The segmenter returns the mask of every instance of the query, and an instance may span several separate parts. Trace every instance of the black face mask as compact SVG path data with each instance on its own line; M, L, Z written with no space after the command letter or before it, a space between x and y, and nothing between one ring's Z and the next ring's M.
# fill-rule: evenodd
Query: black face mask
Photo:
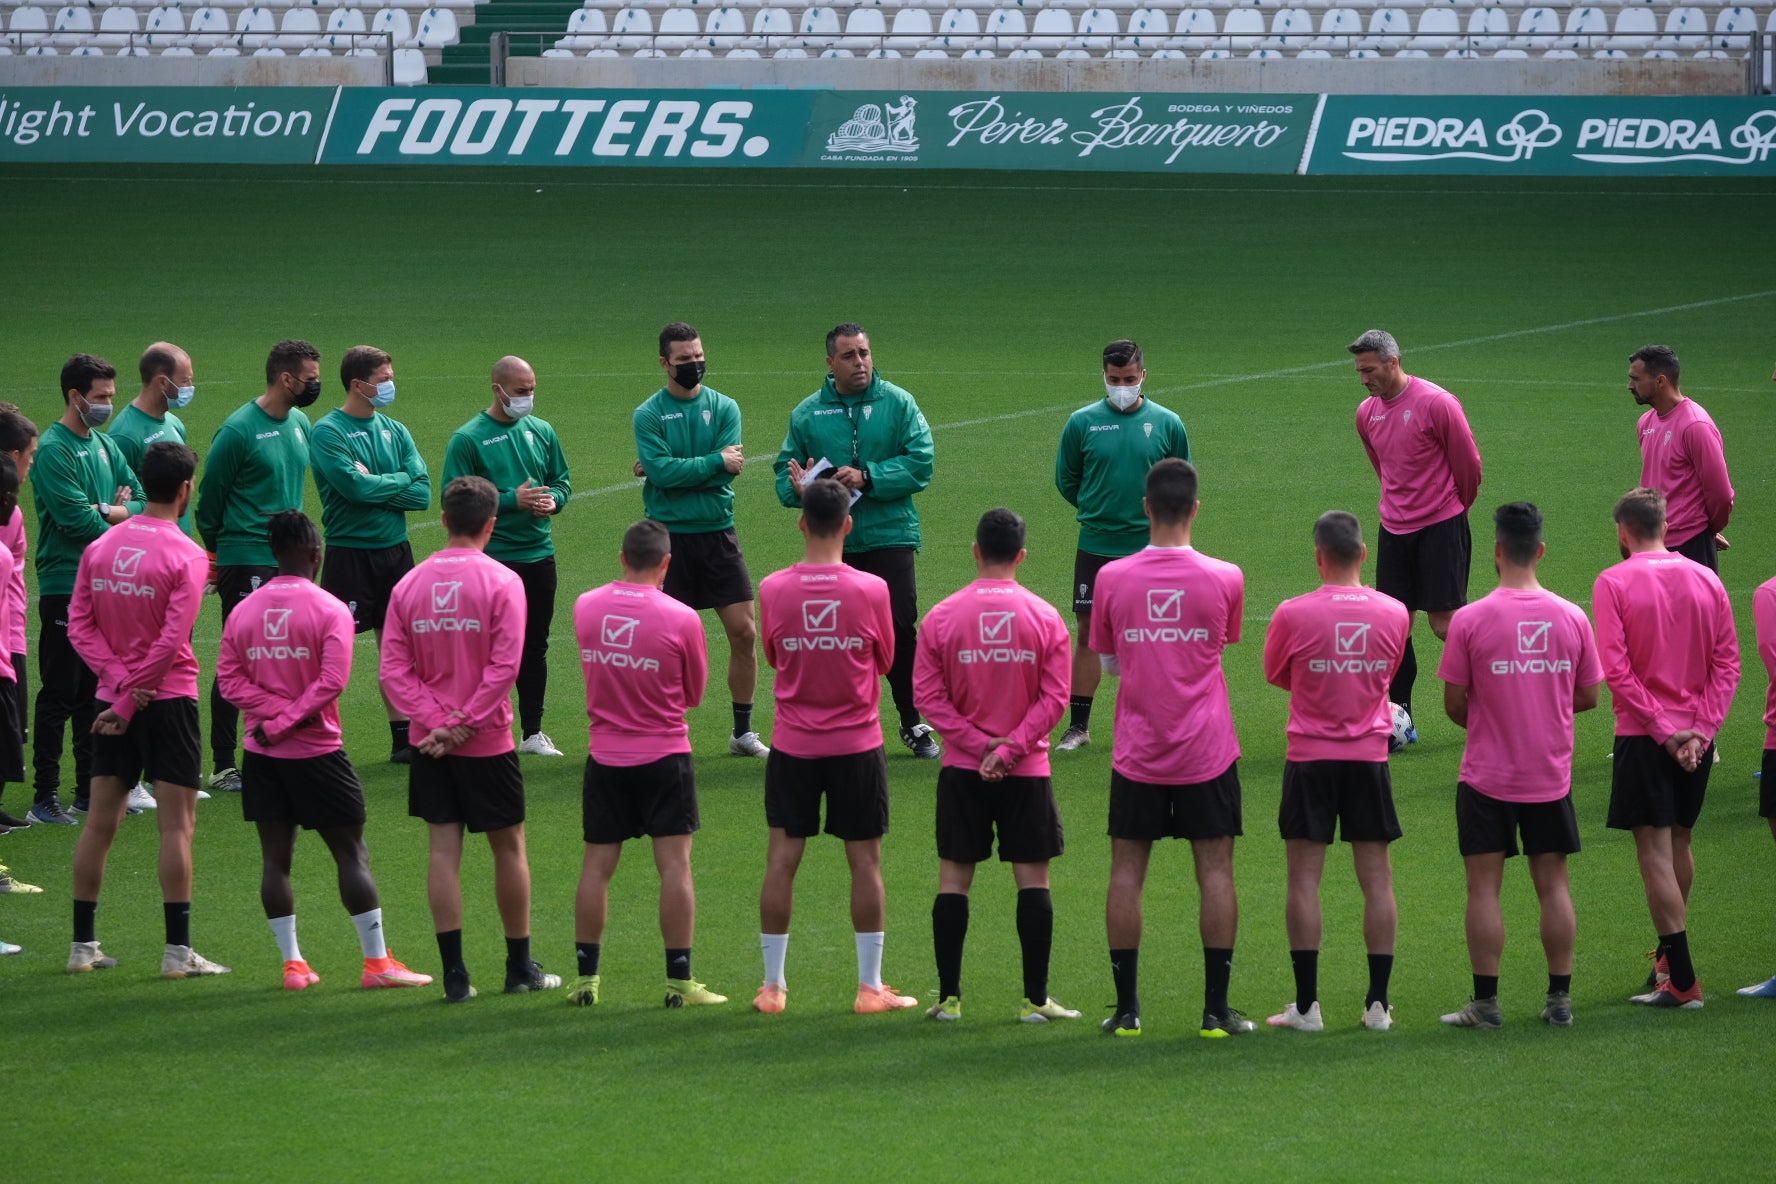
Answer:
M672 374L673 380L680 388L688 390L696 388L701 382L706 370L706 364L703 360L678 364L673 369Z
M316 402L322 392L322 383L318 378L309 380L295 397L294 406L298 408L305 408Z

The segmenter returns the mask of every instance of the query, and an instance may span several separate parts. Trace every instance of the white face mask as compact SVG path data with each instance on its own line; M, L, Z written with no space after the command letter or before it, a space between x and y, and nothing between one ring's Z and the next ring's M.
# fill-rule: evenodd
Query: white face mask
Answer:
M532 412L534 401L534 395L513 397L507 395L503 388L495 385L502 401L502 406L507 415L515 419L523 418Z
M1127 411L1133 408L1142 398L1140 385L1127 386L1115 385L1106 382L1107 397L1112 407L1120 411Z
M393 380L385 380L375 385L375 392L368 400L372 407L380 409L389 406L396 400L396 386Z

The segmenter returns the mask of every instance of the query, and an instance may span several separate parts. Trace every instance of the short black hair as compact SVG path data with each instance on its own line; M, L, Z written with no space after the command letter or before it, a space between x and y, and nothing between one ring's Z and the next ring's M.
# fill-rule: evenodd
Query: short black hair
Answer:
M658 521L645 518L631 525L624 533L621 548L622 562L629 570L639 572L654 570L671 552L670 535L668 529Z
M321 361L321 355L317 348L305 340L289 338L274 345L269 353L266 365L266 380L268 384L274 381L282 373L300 374L304 360Z
M692 326L684 322L672 322L663 327L659 335L659 356L663 359L669 358L671 344L700 339L700 333Z
M1666 499L1659 491L1645 487L1637 487L1623 496L1614 507L1613 518L1617 524L1626 528L1630 535L1641 541L1652 541L1660 536L1666 524Z
M108 361L96 355L78 352L70 357L61 369L61 390L65 405L68 401L68 392L75 391L84 397L90 392L95 382L100 379L115 379L117 371Z
M1138 344L1130 339L1119 339L1105 346L1103 352L1104 369L1129 365L1141 366L1143 362L1143 353Z
M1025 546L1026 525L1021 516L1007 508L999 507L986 511L978 522L975 539L982 559L986 563L1001 564L1013 561Z
M312 520L301 510L283 510L272 515L268 522L268 543L273 555L279 558L311 551L321 545L320 536Z
M0 453L0 499L10 495L16 497L20 487L20 479L17 466L10 456Z
M1363 554L1363 543L1360 523L1354 514L1340 510L1331 510L1322 514L1316 522L1313 531L1314 545L1332 559L1347 565L1359 562Z
M170 504L176 501L180 486L194 477L197 461L196 454L185 444L163 440L150 445L143 457L138 474L141 479L145 499L156 504Z
M0 452L23 452L39 434L36 425L12 403L0 403Z
M842 337L859 336L867 337L867 332L859 324L847 322L835 326L826 336L826 356L833 358L837 340Z
M497 516L499 497L498 489L484 477L471 475L454 478L446 487L440 501L447 530L454 537L473 537L478 535L488 522Z
M837 481L825 477L814 481L802 490L803 517L811 535L821 538L831 538L840 534L849 515L851 501L849 490Z
M1198 499L1199 480L1197 471L1190 462L1174 457L1167 457L1154 464L1146 476L1145 491L1149 512L1154 522L1166 525L1177 525L1188 521Z
M1669 345L1653 344L1642 347L1630 355L1630 362L1640 361L1649 375L1662 375L1674 386L1678 386L1680 373L1680 364L1678 356Z
M1537 506L1527 502L1515 502L1502 505L1494 511L1495 538L1503 549L1505 558L1515 566L1524 567L1534 563L1537 549L1543 539L1543 517Z
M373 346L361 345L348 348L341 358L340 375L342 384L349 394L352 381L368 381L370 375L383 366L392 363L389 353Z

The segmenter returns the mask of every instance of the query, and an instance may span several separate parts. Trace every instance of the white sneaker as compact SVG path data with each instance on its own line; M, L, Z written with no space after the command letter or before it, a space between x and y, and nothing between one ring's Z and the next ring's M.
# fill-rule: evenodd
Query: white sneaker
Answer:
M199 788L196 793L197 800L206 800L210 799L212 795L206 790Z
M209 961L188 946L168 944L165 948L161 970L163 979L175 979L227 974L231 972L229 967Z
M69 974L85 973L90 971L114 968L117 964L116 960L101 953L99 941L88 942L72 941L70 957L66 969Z
M524 754L559 757L563 755L562 751L557 748L549 736L543 732L539 731L524 738L518 747L517 751Z
M1373 1031L1385 1031L1392 1027L1393 1019L1393 1009L1380 1001L1376 1001L1368 1006L1362 1017L1363 1027Z
M1323 1032L1323 1023L1320 1005L1316 999L1305 1013L1300 1012L1295 1001L1290 1002L1283 1013L1268 1017L1267 1022L1268 1026L1311 1032Z
M1091 741L1089 731L1085 728L1075 725L1070 725L1055 746L1056 751L1075 751L1090 745Z
M757 731L749 731L739 735L731 735L729 739L729 751L733 755L763 758L770 756L770 748L764 744Z
M127 802L128 807L140 810L152 810L158 807L157 800L149 788L146 782L138 782L129 792Z

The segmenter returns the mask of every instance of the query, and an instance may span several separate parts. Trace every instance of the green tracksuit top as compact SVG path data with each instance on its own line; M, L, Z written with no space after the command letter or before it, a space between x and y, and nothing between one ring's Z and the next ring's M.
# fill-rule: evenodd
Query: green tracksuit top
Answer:
M353 417L339 407L316 422L311 433L310 459L323 510L323 529L327 546L369 550L395 547L407 540L406 512L426 510L432 501L429 474L406 426L376 411L368 418Z
M489 479L499 491L498 519L485 554L510 563L536 562L553 556L552 518L518 510L515 492L527 479L533 487L547 487L553 492L557 515L565 508L571 495L568 466L553 426L531 414L507 425L484 411L455 432L448 445L443 478L444 487L456 477L474 475Z
M843 547L848 554L892 547L921 547L920 523L911 496L929 486L934 466L934 448L930 428L911 394L886 380L876 371L868 388L856 395L839 396L830 372L820 390L806 398L792 412L787 433L774 464L778 497L786 507L800 506L799 490L792 488L787 466L792 458L799 463L826 458L834 465L866 468L872 485L851 508L852 529Z
M79 560L86 546L110 528L93 506L100 504L115 504L118 487L127 485L136 495L127 504L132 514L140 513L146 504L140 492L140 480L119 447L98 431L83 439L58 419L42 432L30 476L38 520L36 562L39 595L73 594Z
M132 468L139 473L143 457L148 447L156 442L169 441L182 444L188 442L188 433L181 419L169 409L161 419L138 408L133 402L122 407L111 420L106 434L119 448ZM190 506L179 521L180 530L189 535L192 527L192 510Z
M1147 545L1150 527L1143 511L1145 477L1154 463L1168 457L1192 459L1186 430L1178 415L1145 397L1132 412L1119 412L1104 398L1074 412L1065 424L1056 458L1055 483L1062 496L1076 508L1080 527L1078 549L1087 553L1115 558L1132 554Z
M643 492L645 514L675 532L688 534L724 531L734 527L732 483L736 475L727 470L721 454L723 448L741 443L741 414L734 400L704 385L692 399L680 400L663 387L634 411L633 425L637 454L646 475Z
M196 524L203 546L216 555L219 566L276 566L268 541L268 520L275 512L303 509L309 462L311 424L303 411L292 408L283 420L269 415L254 399L233 412L218 429L203 465L197 501Z

